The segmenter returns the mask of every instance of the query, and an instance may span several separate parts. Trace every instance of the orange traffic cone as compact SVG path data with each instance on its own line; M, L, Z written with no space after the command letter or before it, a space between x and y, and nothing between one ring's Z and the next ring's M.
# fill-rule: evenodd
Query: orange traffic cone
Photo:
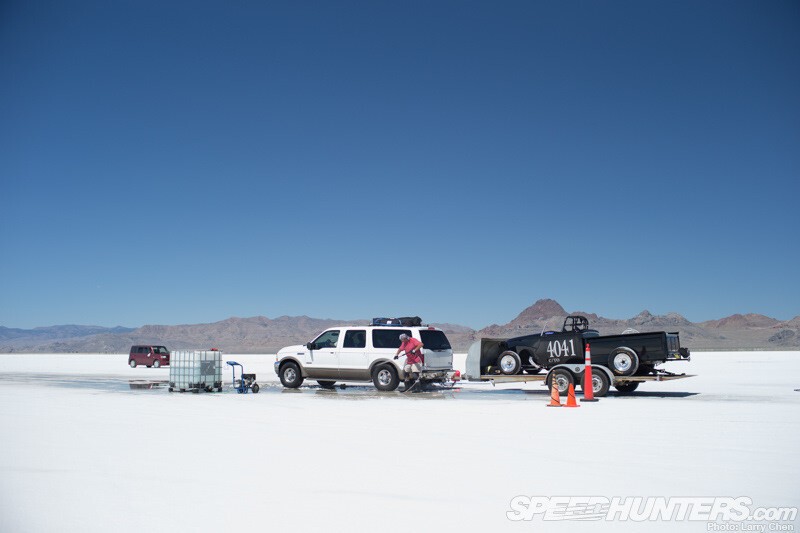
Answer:
M562 407L560 400L560 396L557 383L556 383L555 379L552 379L550 388L551 392L551 398L550 403L546 406L551 407Z
M568 392L568 398L566 403L563 407L580 407L576 400L574 388L574 385L570 382Z
M590 343L586 343L585 352L585 369L582 389L584 398L583 397L582 402L596 402L600 400L594 398L593 392L592 365L591 358Z

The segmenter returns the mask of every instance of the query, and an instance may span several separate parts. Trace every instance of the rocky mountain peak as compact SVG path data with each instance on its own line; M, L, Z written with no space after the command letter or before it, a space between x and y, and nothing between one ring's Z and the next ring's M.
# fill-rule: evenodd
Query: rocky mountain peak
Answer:
M522 311L514 321L528 321L528 322L546 319L556 316L565 316L568 314L559 303L551 299L540 299L531 306Z
M717 329L731 329L746 328L771 327L780 324L778 320L763 315L750 313L751 314L735 314L718 320L714 320L701 323L702 326Z

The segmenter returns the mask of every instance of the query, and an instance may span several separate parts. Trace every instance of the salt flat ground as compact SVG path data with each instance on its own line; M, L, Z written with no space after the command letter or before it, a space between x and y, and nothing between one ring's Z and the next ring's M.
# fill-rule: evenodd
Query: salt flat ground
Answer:
M260 378L261 394L170 394L164 386L169 369L127 368L125 355L0 355L0 528L1 532L257 530L406 531L476 530L543 531L708 531L706 521L645 522L511 521L505 516L513 496L748 496L757 507L798 506L800 496L800 352L794 352L693 353L692 362L666 364L667 369L698 375L685 380L645 384L632 397L613 396L573 409L547 409L548 393L539 383L493 389L490 384L466 384L459 390L418 394L380 393L365 384L327 392L312 382L297 391L283 390L272 372L273 355L225 355L223 359L237 359ZM227 366L222 376L231 383Z

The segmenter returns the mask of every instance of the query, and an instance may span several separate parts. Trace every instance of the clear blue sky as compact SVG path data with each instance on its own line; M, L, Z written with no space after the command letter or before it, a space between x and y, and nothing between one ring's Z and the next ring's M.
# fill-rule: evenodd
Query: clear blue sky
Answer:
M209 322L233 316L288 315L341 318L418 314L426 320L480 326L508 321L538 298L552 297L566 307L624 319L648 308L653 313L679 312L695 321L754 311L786 320L800 313L800 209L800 3L783 1L501 1L232 2L4 0L0 12L0 326L25 327L68 323L129 326Z

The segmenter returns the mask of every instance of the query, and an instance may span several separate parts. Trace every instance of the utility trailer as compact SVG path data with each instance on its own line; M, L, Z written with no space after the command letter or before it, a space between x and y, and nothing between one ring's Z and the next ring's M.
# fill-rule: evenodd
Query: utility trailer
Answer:
M506 339L498 338L484 338L470 346L466 363L465 380L488 381L493 383L528 382L544 381L548 388L554 379L560 393L566 393L570 384L583 386L585 347L590 343L592 358L592 387L595 396L604 397L612 385L621 394L632 393L644 381L666 381L691 377L691 375L673 373L656 367L665 361L690 360L689 350L680 347L678 333L655 332L602 336L596 331L588 328L588 319L575 315L566 318L561 332L550 331L539 334Z

